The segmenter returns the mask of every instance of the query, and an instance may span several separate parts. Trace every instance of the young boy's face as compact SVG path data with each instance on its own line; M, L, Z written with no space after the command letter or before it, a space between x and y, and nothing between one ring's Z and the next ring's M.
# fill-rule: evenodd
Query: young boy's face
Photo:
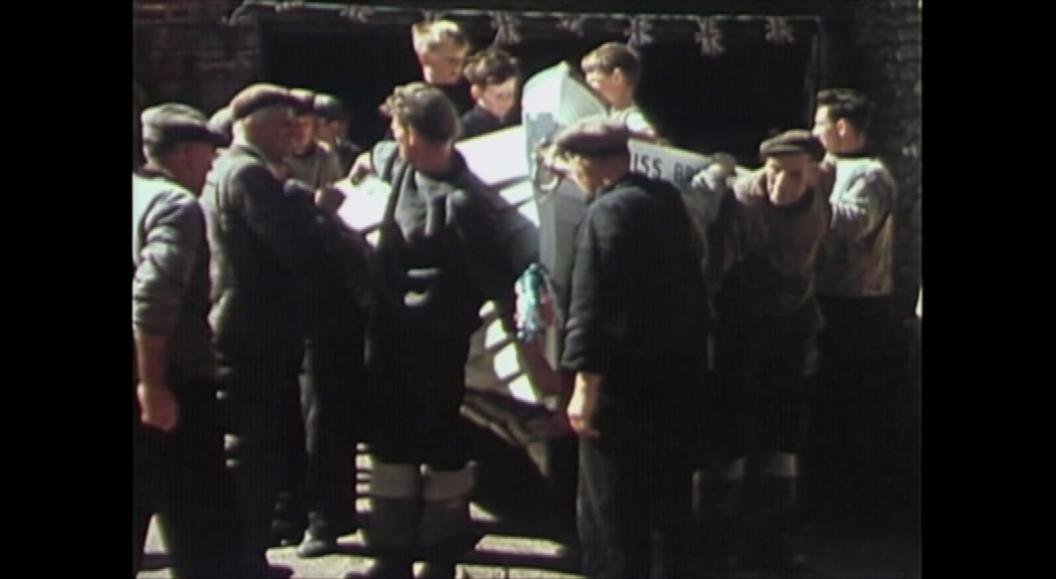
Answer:
M461 77L463 67L468 51L468 46L456 44L455 42L448 40L419 55L419 61L421 65L425 82L430 84L443 86L456 84Z
M589 85L607 101L611 104L625 100L627 95L631 90L622 74L618 72L620 69L615 69L611 72L607 72L599 68L593 68L585 71L585 79Z
M474 97L482 107L501 119L505 117L514 106L517 89L517 80L514 76L501 83L484 85L475 85L470 89Z

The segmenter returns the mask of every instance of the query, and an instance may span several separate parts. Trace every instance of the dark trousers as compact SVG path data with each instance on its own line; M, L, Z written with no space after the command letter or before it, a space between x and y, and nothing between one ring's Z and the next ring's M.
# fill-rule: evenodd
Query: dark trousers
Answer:
M716 372L719 390L712 430L711 444L721 455L733 457L777 451L798 453L805 441L810 400L807 394L804 374L807 355L817 328L816 309L810 304L798 311L784 315L763 315L746 312L725 312L720 315L716 340Z
M383 462L394 464L427 464L439 470L458 470L466 465L468 454L465 427L460 414L465 388L465 368L469 347L469 335L462 332L428 332L397 328L377 333L372 341L369 363L369 437L374 455Z
M815 466L816 476L811 493L820 510L842 515L857 514L869 518L869 511L886 509L885 503L892 498L884 490L893 488L891 477L900 434L896 418L898 401L895 388L900 366L894 341L892 307L889 298L819 298L826 324L819 338L820 362L809 458Z
M687 462L676 458L669 452L653 448L644 440L610 445L581 437L579 453L579 480L577 502L577 523L583 555L583 572L588 578L681 577L686 576L686 547L690 508L691 473Z
M304 376L303 369L298 380L288 388L283 389L281 408L281 422L274 426L282 432L281 442L284 468L280 476L280 485L275 502L274 523L273 535L280 531L280 536L273 536L273 539L299 540L308 523L305 499L305 481L307 476L308 460L305 442L306 436L306 426L302 410L302 395Z
M167 433L143 426L138 419L138 410L133 426L133 577L139 571L150 518L157 513L159 525L177 577L230 577L236 575L233 564L233 507L223 459L223 435L218 415L214 384L211 379L200 379L172 385L179 405L179 424L174 431Z
M280 427L287 418L292 392L296 393L298 374L303 351L297 341L260 352L256 355L236 358L221 358L221 385L230 408L229 414L231 439L226 450L228 467L233 479L241 538L240 558L243 577L266 576L268 567L266 552L270 542L270 534L276 496L282 485L284 473L288 467L287 446L289 442L286 431ZM296 409L296 395L292 398Z
M322 534L339 533L354 530L356 514L355 446L359 433L359 415L364 377L363 362L363 337L360 333L334 334L308 339L301 385L301 398L307 454L305 496L312 532Z

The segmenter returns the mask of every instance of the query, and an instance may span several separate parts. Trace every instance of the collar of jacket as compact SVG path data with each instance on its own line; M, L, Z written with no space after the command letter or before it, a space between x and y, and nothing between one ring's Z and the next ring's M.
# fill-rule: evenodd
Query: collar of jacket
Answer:
M263 163L267 165L272 172L277 174L282 168L282 162L278 163L274 162L267 157L262 150L244 140L235 139L231 145L230 149L236 149L256 158Z
M608 193L625 184L632 184L641 177L629 170L628 171L608 185L604 186L598 190L594 197L596 199Z
M835 161L851 159L859 159L870 158L876 156L872 150L868 147L865 147L860 150L852 153L838 154L828 154Z
M176 183L176 180L172 174L163 168L146 164L135 172L140 176L146 178L162 178Z
M442 174L431 174L421 170L415 169L416 173L431 183L440 184L446 183L451 184L458 180L461 176L468 168L467 164L464 158L457 149L452 148L452 155L450 167L447 171Z

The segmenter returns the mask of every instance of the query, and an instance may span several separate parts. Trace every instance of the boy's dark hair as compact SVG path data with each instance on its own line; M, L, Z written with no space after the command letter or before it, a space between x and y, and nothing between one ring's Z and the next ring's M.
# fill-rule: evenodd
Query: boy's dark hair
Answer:
M445 143L457 139L461 131L459 118L453 105L440 89L422 82L415 82L396 87L393 92L380 107L381 112L391 118L395 118L400 124L412 128L429 141L435 143Z
M505 82L511 78L516 78L520 76L519 64L516 58L500 48L490 47L474 54L469 57L463 71L463 75L470 84L486 86Z
M817 96L817 107L826 106L829 120L834 122L840 119L850 122L859 132L864 133L868 130L874 105L864 94L851 89L841 88L821 90Z
M601 70L607 74L611 74L617 68L621 69L632 88L637 86L641 72L641 62L639 54L636 50L625 44L617 42L607 42L596 48L582 58L581 66L584 73L594 70Z

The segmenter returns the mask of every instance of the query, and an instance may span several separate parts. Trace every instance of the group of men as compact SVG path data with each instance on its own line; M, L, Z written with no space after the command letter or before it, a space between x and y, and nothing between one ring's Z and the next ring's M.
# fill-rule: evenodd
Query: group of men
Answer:
M520 74L515 58L495 47L468 57L470 43L455 23L440 21L415 25L411 34L425 80L397 87L380 108L390 120L391 137L362 153L341 135L343 115L333 97L267 84L247 86L210 120L192 107L169 102L142 112L145 166L133 175L134 483L133 575L138 571L147 521L156 511L179 577L269 577L266 548L304 533L298 553L308 557L333 552L339 535L356 530L354 456L357 439L370 444L372 516L365 535L376 557L373 577L411 577L414 560L425 559L424 577L453 577L457 559L473 544L468 508L473 482L459 420L469 342L485 300L509 300L516 278L539 258L535 228L470 170L453 143L512 123ZM715 202L704 233L695 225L677 188L631 172L629 138L661 138L633 103L641 63L632 48L609 42L583 58L585 80L611 105L608 117L584 119L558 131L546 156L552 170L577 184L589 206L576 238L560 369L574 377L565 412L580 441L577 516L585 575L593 577L687 577L692 479L705 445L712 457L702 500L715 533L706 546L727 567L765 560L787 569L807 563L788 545L796 511L798 462L810 407L816 422L868 414L856 394L860 382L882 396L874 376L890 307L894 180L867 148L870 103L849 89L820 93L814 131L790 130L760 144L763 167L739 180L728 163L710 167L693 184ZM329 186L346 175L354 182L371 172L393 186L373 249L335 216L344 196ZM808 355L820 334L823 396L808 392ZM448 93L464 73L474 105L462 115ZM707 335L715 335L715 373L708 373ZM850 444L824 460L853 460L856 449Z

